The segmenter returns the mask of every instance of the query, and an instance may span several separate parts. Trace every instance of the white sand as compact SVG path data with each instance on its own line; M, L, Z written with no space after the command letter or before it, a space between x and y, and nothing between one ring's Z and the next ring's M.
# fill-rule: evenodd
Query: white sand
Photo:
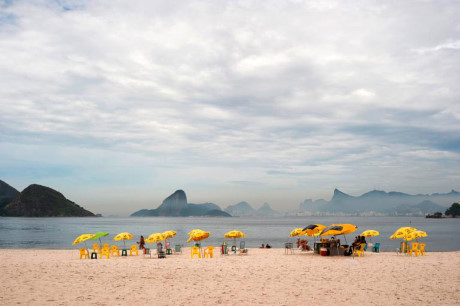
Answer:
M429 253L424 257L410 258L392 253L368 253L364 258L336 257L323 257L310 253L306 254L284 255L284 249L250 249L248 256L217 256L213 259L190 259L189 250L185 249L183 255L172 255L164 259L135 257L94 260L78 260L78 251L60 250L0 250L0 305L45 305L205 305L225 304L240 305L372 305L460 305L460 252Z

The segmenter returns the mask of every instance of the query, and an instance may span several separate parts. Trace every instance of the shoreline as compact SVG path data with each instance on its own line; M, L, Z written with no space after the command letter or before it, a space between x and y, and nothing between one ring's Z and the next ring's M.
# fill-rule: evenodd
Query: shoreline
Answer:
M460 304L460 277L460 251L450 252L431 252L422 257L409 257L392 252L380 253L366 253L364 257L325 257L297 251L292 255L285 255L282 248L262 249L250 248L247 256L231 255L222 257L216 248L214 258L191 259L189 248L184 248L183 253L162 259L139 256L92 260L79 260L77 250L0 249L0 304L5 305L54 305L58 304L87 305L129 305L153 300L156 305L187 305L191 304L210 305L292 305L306 302L324 305L360 305L368 303L379 305L411 305L415 304L454 305Z
M79 248L66 248L68 249L58 248L53 249L51 248L0 248L0 252L5 251L65 251L78 253ZM247 249L252 250L266 250L270 253L270 250L280 250L284 252L285 248L281 247L274 247L266 249L247 247ZM428 250L424 252L428 254L445 253L459 253L460 255L460 250L448 251L428 251ZM375 253L370 251L366 251L365 255L370 254L396 254L396 251L382 251L382 249L379 253ZM294 249L295 255L303 255L312 254L312 251L301 252L300 249ZM220 256L219 246L215 246L215 250L216 254ZM191 248L188 246L183 246L183 250L187 249L187 251ZM87 249L91 252L92 248L88 247ZM334 257L347 257L345 256L331 256ZM151 250L155 251L154 247L151 248ZM207 247L207 245L204 245L203 248ZM129 251L129 247L125 248ZM120 251L123 248L119 247ZM141 253L139 250L139 257ZM320 257L320 255L316 255Z

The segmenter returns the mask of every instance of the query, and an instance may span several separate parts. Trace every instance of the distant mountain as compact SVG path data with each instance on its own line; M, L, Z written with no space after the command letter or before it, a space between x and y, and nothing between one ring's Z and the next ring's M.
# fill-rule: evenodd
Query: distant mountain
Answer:
M91 212L86 210L75 203L67 199L59 192L48 187L35 184L32 184L25 189L14 198L9 204L4 207L4 211L7 216L39 217L79 217L96 216Z
M19 193L20 192L5 182L1 180L0 181L0 216L5 214L4 209L4 207L14 199Z
M280 216L282 214L277 211L273 210L268 203L264 203L256 212L256 214L257 216L268 217Z
M147 216L148 214L151 210L147 209L142 209L136 212L131 214L130 216L132 217L136 217Z
M412 195L400 192L387 192L379 190L375 190L365 193L360 196L351 196L335 188L331 201L319 200L315 201L308 199L302 202L299 206L299 212L303 213L320 214L362 214L369 213L397 215L402 214L423 215L427 213L432 213L437 211L441 211L451 203L460 199L460 192L453 190L451 192L443 194L441 193Z
M164 216L175 217L198 216L226 216L226 214L217 213L222 212L221 208L217 205L213 203L193 204L187 202L187 198L185 192L182 190L177 190L171 195L166 198L158 208L154 209L142 209L130 215L136 217L147 217Z
M233 205L229 205L224 211L228 213L233 216L254 216L256 211L246 202L244 201Z
M231 215L221 210L211 210L202 215L202 216L213 217L232 217Z
M156 210L158 216L182 216L182 211L188 208L187 198L185 192L182 190L177 190L171 195L166 198L163 202Z

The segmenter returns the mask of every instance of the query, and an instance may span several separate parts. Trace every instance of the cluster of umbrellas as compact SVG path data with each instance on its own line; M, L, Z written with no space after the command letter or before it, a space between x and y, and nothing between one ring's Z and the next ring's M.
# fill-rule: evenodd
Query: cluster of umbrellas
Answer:
M406 241L416 240L420 238L427 237L427 233L423 231L419 230L418 230L414 227L402 227L397 230L396 230L394 234L389 237L389 238L393 240L396 239L402 239Z
M314 237L315 241L317 236L333 236L344 235L346 241L345 235L352 233L356 231L358 227L353 224L333 224L327 227L323 225L319 224L311 224L303 228L297 228L290 232L290 237L299 236L304 236ZM377 231L370 230L364 232L360 235L366 234L369 235L373 235L375 236L379 234ZM367 237L371 237L373 236L368 236L364 235Z
M187 243L193 241L197 242L205 239L209 237L211 233L207 231L204 231L200 229L194 229L188 233L189 239L188 237ZM246 237L246 235L242 232L237 230L233 230L224 234L224 238L232 239L236 240L237 239Z
M168 230L162 233L159 232L149 235L145 240L146 243L151 243L165 241L168 239L173 238L177 233L178 232Z
M75 245L84 241L86 249L87 248L86 243L87 240L94 240L99 239L99 243L102 244L101 239L109 234L106 232L97 232L93 234L83 234L76 238L72 245ZM150 243L163 241L174 237L177 233L174 231L166 231L162 233L154 233L149 236L145 241L146 243ZM126 240L133 240L133 235L127 232L123 232L116 235L113 239L115 241L123 241L125 249L126 247Z

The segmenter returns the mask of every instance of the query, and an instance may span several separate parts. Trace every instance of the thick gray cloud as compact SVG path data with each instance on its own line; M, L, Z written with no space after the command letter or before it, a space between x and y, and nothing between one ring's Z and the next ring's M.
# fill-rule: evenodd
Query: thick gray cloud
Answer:
M223 206L242 200L250 201L257 206L267 202L280 209L292 208L305 198L329 197L334 186L355 194L374 188L418 193L440 192L459 187L460 137L460 74L460 4L455 1L259 1L124 1L7 1L0 5L0 176L20 189L33 182L46 184L61 190L70 198L96 211L125 213L157 203L177 188L184 188L193 202L213 201Z

